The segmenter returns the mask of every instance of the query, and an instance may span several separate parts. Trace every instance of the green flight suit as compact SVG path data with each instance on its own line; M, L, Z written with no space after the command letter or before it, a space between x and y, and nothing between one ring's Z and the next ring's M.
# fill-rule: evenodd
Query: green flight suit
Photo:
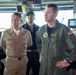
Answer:
M75 35L71 32L70 32L71 30L69 28L62 24L57 21L56 20L56 24L52 31L50 33L48 37L47 26L47 25L42 26L38 31L37 34L37 45L39 49L39 52L43 53L42 54L42 58L40 70L40 74L38 75L67 75L67 69L65 68L60 68L56 67L56 62L61 61L65 60L64 59L68 61L71 60L76 60L76 42L75 44L76 40Z

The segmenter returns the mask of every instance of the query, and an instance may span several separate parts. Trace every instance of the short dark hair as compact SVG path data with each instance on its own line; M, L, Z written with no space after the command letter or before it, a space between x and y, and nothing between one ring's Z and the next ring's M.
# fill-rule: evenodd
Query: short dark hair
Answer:
M35 13L32 11L30 10L26 12L26 16L30 15L30 14L35 16Z
M53 4L49 4L45 6L49 8L52 7L53 7L53 9L54 13L58 13L58 9L57 5Z
M22 18L21 14L17 12L13 13L13 15L20 16L18 17Z

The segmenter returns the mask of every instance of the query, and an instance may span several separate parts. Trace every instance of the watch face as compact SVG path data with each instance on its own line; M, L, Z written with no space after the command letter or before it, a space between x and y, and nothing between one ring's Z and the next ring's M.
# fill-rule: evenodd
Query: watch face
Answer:
M70 64L73 62L71 61L66 61Z

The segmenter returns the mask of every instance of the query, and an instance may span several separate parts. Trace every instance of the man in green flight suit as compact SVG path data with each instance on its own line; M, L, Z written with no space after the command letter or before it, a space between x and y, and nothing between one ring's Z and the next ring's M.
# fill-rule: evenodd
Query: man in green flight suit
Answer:
M48 24L44 25L41 27L40 28L37 33L37 47L39 48L40 58L41 65L40 67L40 71L39 75L67 75L67 70L66 66L67 68L70 64L71 63L76 60L76 40L75 36L70 29L66 26L58 22L58 20L56 20L56 17L58 13L58 7L54 4L48 4L45 9L45 20L47 23Z

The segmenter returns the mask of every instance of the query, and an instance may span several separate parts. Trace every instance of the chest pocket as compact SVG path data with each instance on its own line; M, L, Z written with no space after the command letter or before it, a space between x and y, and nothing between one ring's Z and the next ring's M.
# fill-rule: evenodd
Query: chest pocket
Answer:
M23 46L24 44L27 45L29 40L29 39L28 35L24 35L22 38L22 42Z
M59 40L60 40L59 34L56 34L54 33L50 35L50 39L52 43L53 44Z
M59 27L61 28L56 29L55 32L54 32L50 34L50 38L52 42L53 43L58 42L58 43L62 41L63 39L63 28Z
M13 44L13 42L14 42L12 38L8 38L6 41L6 44L9 45Z
M63 33L63 29L65 28L61 27L56 30L58 31L55 31L56 33L51 34L51 39L54 45L55 41L57 44L65 43L65 38Z

